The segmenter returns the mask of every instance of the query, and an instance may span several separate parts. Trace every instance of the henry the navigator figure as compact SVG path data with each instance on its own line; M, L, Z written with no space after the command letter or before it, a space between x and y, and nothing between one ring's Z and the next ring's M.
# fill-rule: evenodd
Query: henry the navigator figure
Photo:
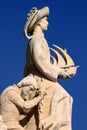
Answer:
M48 44L44 36L44 31L46 31L48 26L47 16L49 15L49 8L47 7L45 7L40 10L38 10L35 8L32 9L28 15L28 19L25 25L24 32L25 35L28 40L29 38L28 48L27 46L26 63L24 72L24 76L30 75L34 77L36 77L35 78L39 85L39 87L46 89L47 94L44 98L41 104L39 104L38 110L39 118L39 129L42 130L71 130L71 115L72 103L72 99L70 95L60 86L57 82L58 77L64 78L68 77L67 76L65 72L66 70L58 67L50 62L50 53ZM31 130L30 128L31 124L33 129L33 130L37 130L33 128L33 124L32 124L29 122L30 124L27 125L27 128L29 128L29 130ZM30 35L27 34L31 33L30 34Z

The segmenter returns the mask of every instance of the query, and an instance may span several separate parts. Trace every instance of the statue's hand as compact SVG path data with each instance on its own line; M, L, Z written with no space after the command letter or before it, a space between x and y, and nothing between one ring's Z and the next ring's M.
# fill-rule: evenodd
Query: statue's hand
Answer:
M46 90L41 88L39 90L39 97L40 95L43 99L46 94Z
M67 78L66 69L60 69L59 76L59 78Z

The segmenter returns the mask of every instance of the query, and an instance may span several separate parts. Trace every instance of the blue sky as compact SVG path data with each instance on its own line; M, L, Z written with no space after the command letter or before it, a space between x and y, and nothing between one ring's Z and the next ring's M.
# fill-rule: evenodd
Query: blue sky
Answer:
M46 37L50 47L52 47L53 42L54 43L58 45L64 49L65 48L66 48L68 52L74 60L75 64L80 66L75 77L69 79L63 80L59 80L59 82L70 94L73 98L74 102L73 103L73 109L72 124L73 130L83 130L87 129L87 100L86 102L87 96L87 80L86 76L87 72L87 60L86 56L87 54L87 1L85 0L1 0L0 3L0 93L8 86L18 82L22 79L25 62L26 47L27 47L28 40L24 38L23 34L23 30L25 22L26 22L27 14L32 7L36 7L39 9L47 5L50 9L50 15L48 19L49 23L48 31L45 34Z

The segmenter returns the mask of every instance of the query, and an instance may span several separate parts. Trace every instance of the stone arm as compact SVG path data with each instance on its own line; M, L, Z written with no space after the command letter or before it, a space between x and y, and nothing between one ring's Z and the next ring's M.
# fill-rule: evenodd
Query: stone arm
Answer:
M46 45L45 46L42 39L37 37L38 38L33 38L30 42L30 50L33 62L34 62L34 64L40 72L44 75L50 80L56 82L56 81L61 70L60 68L50 63L50 54L48 45L45 49L44 45L45 47ZM48 57L49 54L49 59Z
M8 93L7 98L8 96L8 100L14 104L16 104L14 105L18 107L25 113L27 113L35 106L42 100L42 97L41 96L35 97L35 98L31 100L25 101L23 99L16 91L12 90L11 89Z

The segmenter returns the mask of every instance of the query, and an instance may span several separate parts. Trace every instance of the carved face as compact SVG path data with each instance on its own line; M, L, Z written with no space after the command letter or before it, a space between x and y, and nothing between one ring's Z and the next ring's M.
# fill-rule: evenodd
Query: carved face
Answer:
M24 100L29 100L29 93L30 89L29 86L25 86L27 87L23 87L22 90L22 96Z
M48 24L49 24L47 20L47 17L45 17L41 19L39 23L40 27L41 27L42 31L46 31L48 28Z
M35 97L37 93L37 89L36 89L31 85L29 86L23 87L22 90L22 96L24 100L29 100Z

